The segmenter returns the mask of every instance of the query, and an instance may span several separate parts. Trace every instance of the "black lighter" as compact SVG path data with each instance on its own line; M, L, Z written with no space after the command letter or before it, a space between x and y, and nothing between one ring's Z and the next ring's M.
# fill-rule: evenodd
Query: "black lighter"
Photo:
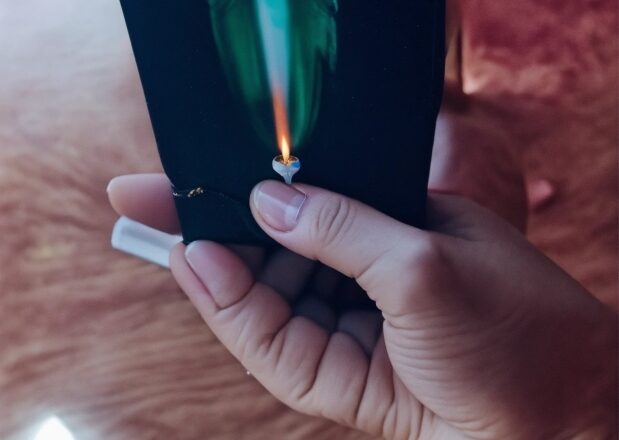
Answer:
M428 177L436 119L441 101L445 52L445 6L443 0L121 0L164 170L171 181L185 243L201 239L230 243L267 244L271 242L252 219L248 204L250 190L261 180L278 177L272 168L273 157L281 153L280 161L290 161L290 149L302 160L303 168L294 179L354 197L405 223L423 227Z

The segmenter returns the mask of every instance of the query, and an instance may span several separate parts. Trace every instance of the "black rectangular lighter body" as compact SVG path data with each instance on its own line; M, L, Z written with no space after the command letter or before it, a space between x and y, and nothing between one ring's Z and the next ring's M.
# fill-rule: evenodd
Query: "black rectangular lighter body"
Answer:
M423 227L434 130L442 96L445 50L445 6L443 0L121 0L163 167L171 182L185 242L211 240L227 243L268 244L272 242L256 225L249 210L249 195L255 184L265 179L279 179L270 165L279 151L275 104L278 77L286 87L285 100L293 154L301 159L302 167L294 181L315 185L355 198L407 224ZM284 60L269 55L269 32L260 27L260 2L283 4L289 17L284 34L289 41ZM271 66L285 65L284 76L273 75ZM282 11L270 21L278 26Z

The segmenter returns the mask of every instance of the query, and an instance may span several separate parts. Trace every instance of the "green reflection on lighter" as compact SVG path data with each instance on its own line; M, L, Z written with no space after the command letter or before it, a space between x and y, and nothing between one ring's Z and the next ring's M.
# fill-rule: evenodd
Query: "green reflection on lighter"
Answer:
M302 145L311 134L318 116L325 72L333 71L336 63L337 41L335 16L337 11L337 0L208 0L210 5L212 26L222 65L234 94L243 105L259 137L268 145L273 145L276 138L280 144L282 135L295 146ZM278 120L278 99L284 104L285 124Z

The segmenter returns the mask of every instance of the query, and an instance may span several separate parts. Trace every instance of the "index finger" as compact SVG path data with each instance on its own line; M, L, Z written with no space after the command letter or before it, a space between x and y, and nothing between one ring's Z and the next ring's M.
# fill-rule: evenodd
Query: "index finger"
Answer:
M156 174L140 174L120 176L111 180L107 189L109 199L112 206L119 215L125 216L159 230L174 234L180 233L180 226L172 194L170 181L163 173Z

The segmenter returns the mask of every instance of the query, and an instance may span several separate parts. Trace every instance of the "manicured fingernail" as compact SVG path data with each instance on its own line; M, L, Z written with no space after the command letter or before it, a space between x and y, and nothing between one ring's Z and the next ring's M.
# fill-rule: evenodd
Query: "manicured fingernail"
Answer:
M195 241L186 246L185 253L185 257L189 265L193 271L201 280L205 285L205 274L209 273L212 265L211 262L212 259L209 252L210 246L211 243L203 241Z
M106 188L106 192L109 194L112 191L113 187L119 184L123 185L123 182L127 182L132 176L125 175L121 175L115 177L110 180Z
M185 259L192 270L210 295L207 285L209 280L209 277L213 269L212 253L208 251L212 248L211 243L203 241L195 241L186 246L185 253Z
M109 181L107 186L106 188L106 192L109 194L112 187L116 178L114 178Z
M307 199L307 195L299 191L292 186L274 181L265 181L255 188L252 196L254 206L262 218L270 227L283 232L291 231L297 224L300 213Z

